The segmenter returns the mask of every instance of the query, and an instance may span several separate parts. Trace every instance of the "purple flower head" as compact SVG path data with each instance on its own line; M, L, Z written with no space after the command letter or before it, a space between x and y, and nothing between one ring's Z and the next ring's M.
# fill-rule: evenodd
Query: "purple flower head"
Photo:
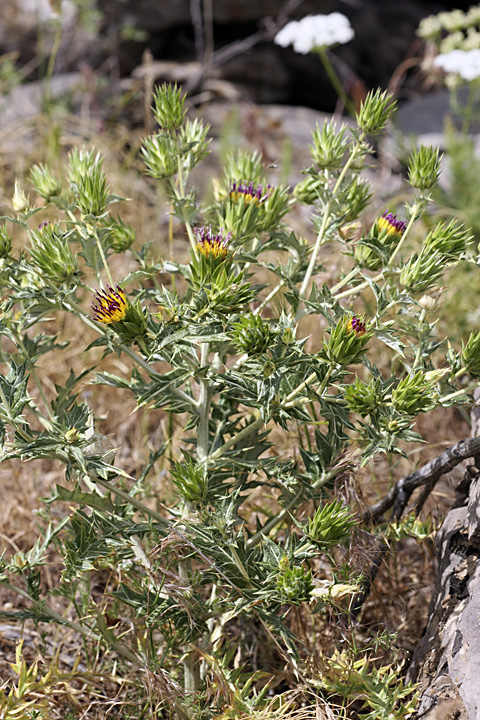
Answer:
M265 192L262 185L255 186L253 182L231 181L229 194L230 198L236 202L242 198L246 204L254 203L257 204L263 203L268 197L272 189L271 185L267 185Z
M98 290L94 293L93 300L91 307L94 313L93 320L107 324L121 321L125 316L128 304L125 294L117 283L114 288L107 286L107 290Z
M364 322L354 314L348 321L346 325L347 329L351 332L353 332L357 335L364 335L366 331L366 326Z
M228 243L233 235L230 232L223 236L223 227L216 235L212 231L211 226L206 227L198 227L192 228L196 238L196 248L199 253L205 257L213 256L212 257L222 259L226 257L228 250Z
M382 217L378 221L378 225L379 229L386 231L390 235L402 235L404 232L406 227L404 222L397 219L397 216L389 212L385 212Z

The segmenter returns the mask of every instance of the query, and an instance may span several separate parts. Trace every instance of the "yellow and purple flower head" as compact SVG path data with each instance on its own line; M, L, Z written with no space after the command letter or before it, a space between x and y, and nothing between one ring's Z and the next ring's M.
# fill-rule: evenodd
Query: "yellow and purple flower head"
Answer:
M366 326L364 322L360 318L354 315L347 321L346 327L348 331L353 332L358 336L364 335L366 332Z
M114 288L107 286L107 290L97 291L94 294L93 301L91 305L94 314L92 319L107 324L121 321L125 317L128 305L128 302L125 294L117 283Z
M265 193L262 185L255 186L253 182L241 182L231 181L229 195L230 198L235 202L243 198L244 204L261 204L267 199L271 191L271 185L266 186Z
M404 222L397 219L397 216L386 211L380 219L377 222L379 230L385 231L387 235L394 236L394 235L401 236L404 232L406 227Z
M223 259L227 256L228 250L228 243L233 235L230 232L223 236L223 228L215 235L212 231L211 226L206 227L196 227L193 229L196 239L196 248L199 254L200 254L207 258L210 257L217 259Z

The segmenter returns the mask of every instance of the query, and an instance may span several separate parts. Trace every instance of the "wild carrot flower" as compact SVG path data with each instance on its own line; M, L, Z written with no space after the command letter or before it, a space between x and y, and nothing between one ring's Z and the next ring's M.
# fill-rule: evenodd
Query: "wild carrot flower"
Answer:
M205 257L212 257L216 259L224 259L227 254L228 243L232 236L232 233L228 233L224 238L223 233L223 229L217 234L212 233L211 225L207 227L197 227L193 229L197 241L196 248L199 253Z
M253 182L247 183L231 181L231 185L229 195L232 200L237 203L242 197L246 205L251 203L258 204L263 203L269 195L272 187L268 185L264 194L262 185L255 186Z
M107 290L96 291L91 306L94 313L93 319L103 323L108 324L121 321L125 316L128 306L126 297L123 291L117 283L114 288L107 286Z
M389 212L385 212L382 217L378 220L377 224L379 229L386 231L387 235L393 236L396 235L400 236L404 233L405 229L405 223L402 221L397 219L397 216Z
M349 332L354 332L358 336L364 335L366 331L366 326L364 322L355 315L347 321L346 327Z
M354 32L347 17L340 13L335 12L328 15L307 16L298 21L292 21L285 25L275 37L274 42L278 45L285 47L292 45L296 53L306 54L319 47L328 48L338 44L348 43L354 36Z

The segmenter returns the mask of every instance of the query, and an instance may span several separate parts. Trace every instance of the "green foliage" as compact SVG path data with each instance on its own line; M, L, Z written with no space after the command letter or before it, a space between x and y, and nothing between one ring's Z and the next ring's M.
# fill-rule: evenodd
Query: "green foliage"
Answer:
M438 283L459 262L477 267L469 254L470 234L456 221L431 224L426 217L429 197L423 193L438 176L438 152L420 148L411 161L410 182L421 190L402 211L407 223L386 212L358 242L351 242L351 225L370 203L370 190L360 173L373 152L365 137L383 130L395 105L386 93L370 93L358 115L359 130L336 129L332 122L314 130L311 165L296 188L271 187L259 154L243 151L230 155L207 208L199 203L189 173L208 153L208 127L186 118L185 99L175 86L156 89L154 112L160 131L144 140L142 155L148 174L161 185L177 223L170 224L174 239L190 243L190 252L159 262L149 242L134 251L135 230L110 207L122 199L110 192L101 156L93 150L72 150L63 176L44 164L32 168L30 183L46 205L34 209L19 183L14 194L14 215L0 227L2 310L0 325L5 372L0 375L0 431L5 459L52 460L65 468L65 487L59 484L46 503L53 523L35 547L2 563L0 582L23 595L30 617L65 624L102 647L97 656L113 657L148 676L162 677L160 699L181 718L237 717L236 713L261 713L266 706L271 669L290 667L284 676L305 678L306 692L322 699L331 692L362 703L365 718L407 717L413 709L412 688L405 688L393 669L375 664L359 649L347 656L330 653L321 682L310 678L306 645L298 630L305 612L324 624L323 612L349 614L348 602L360 586L354 538L361 530L355 507L342 501L344 475L384 454L406 454L407 443L421 441L414 424L419 413L465 400L474 386L465 378L480 376L480 333L474 333L458 354L438 331L434 309L421 294L439 290ZM127 393L161 431L152 433L145 463L127 475L100 433L94 385L102 383L120 397ZM94 348L122 359L114 368L87 367L52 387L44 372L64 345L40 330L60 313L97 334L87 348L68 321L63 328L79 355ZM41 574L52 544L62 560L62 576L55 593L71 601L68 617L56 614ZM310 205L316 240L298 236L287 216L298 200ZM425 536L422 524L389 525L383 537ZM111 256L128 251L129 276L113 279ZM331 270L324 266L326 242L344 254ZM93 578L109 578L101 603L89 590ZM38 226L32 215L44 207L56 221ZM10 239L11 223L25 240L19 253ZM257 644L259 675L251 661L250 638ZM79 396L87 380L94 390Z

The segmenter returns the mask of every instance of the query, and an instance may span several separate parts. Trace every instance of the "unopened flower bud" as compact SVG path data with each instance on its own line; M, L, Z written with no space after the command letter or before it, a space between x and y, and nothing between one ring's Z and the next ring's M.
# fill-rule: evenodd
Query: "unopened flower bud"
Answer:
M29 209L30 203L28 196L24 193L18 180L16 180L14 194L12 198L12 205L15 212L23 212Z

